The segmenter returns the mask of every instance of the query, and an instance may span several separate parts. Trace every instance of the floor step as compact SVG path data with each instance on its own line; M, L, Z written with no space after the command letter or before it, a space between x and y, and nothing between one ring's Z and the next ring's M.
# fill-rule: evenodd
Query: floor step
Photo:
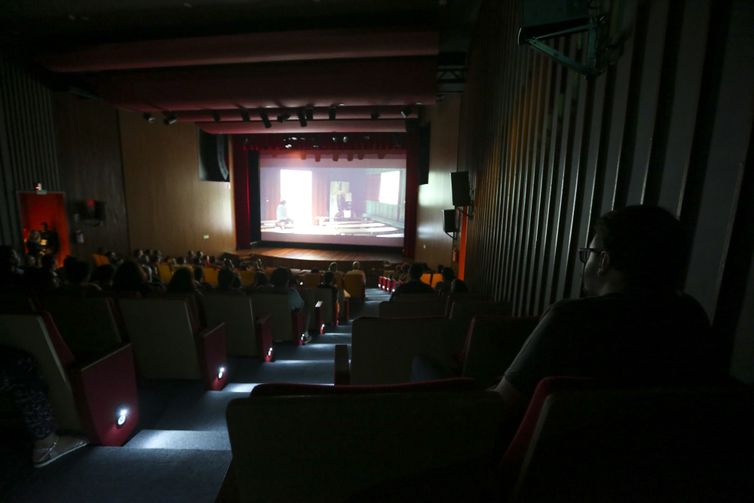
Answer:
M230 447L227 431L168 430L142 430L123 447L130 449L163 449L186 450L229 451Z

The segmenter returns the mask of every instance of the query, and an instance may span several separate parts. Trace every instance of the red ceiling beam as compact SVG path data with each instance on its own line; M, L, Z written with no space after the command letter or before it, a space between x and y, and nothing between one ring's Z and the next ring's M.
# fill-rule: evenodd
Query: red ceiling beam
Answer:
M342 29L338 30L318 30L260 33L207 37L199 37L165 40L154 40L100 45L59 52L52 51L40 57L40 64L55 72L86 72L173 67L335 59L354 59L417 56L434 56L438 54L438 36L437 32L400 29Z
M148 71L100 73L89 76L88 83L94 92L112 104L125 109L144 112L216 109L280 107L291 108L308 106L325 107L337 102L349 106L400 105L411 103L431 104L435 102L436 59L431 57L327 61L223 66Z
M376 106L372 107L336 107L337 119L371 119L374 112L379 112L379 119L403 119L401 112L404 106ZM243 120L240 109L232 109L230 110L200 110L182 111L176 114L178 122L215 122L215 113L221 122L239 122ZM290 114L292 120L297 119L296 114L299 108L290 109L276 108L264 108L263 111L268 114L270 120L274 122L278 114L285 113ZM314 120L329 120L329 106L312 109ZM251 121L261 121L258 109L247 110ZM417 110L414 106L413 111L415 119Z
M292 119L282 123L272 120L272 127L268 129L260 122L242 122L198 123L199 127L207 133L216 134L298 134L302 135L310 133L406 133L405 120L345 120L323 121L310 121L306 127L301 127L297 120Z

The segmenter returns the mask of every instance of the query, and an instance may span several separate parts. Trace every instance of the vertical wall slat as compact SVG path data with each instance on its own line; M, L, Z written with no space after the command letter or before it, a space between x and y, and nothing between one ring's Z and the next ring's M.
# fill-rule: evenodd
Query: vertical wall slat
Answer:
M677 215L681 213L684 192L691 154L698 109L707 40L710 8L710 0L699 0L692 6L686 5L681 19L681 33L678 47L677 66L672 93L672 107L664 158L662 165L663 171L658 204Z
M630 179L627 189L626 204L641 204L644 200L645 189L650 169L659 169L649 163L653 145L659 93L662 72L665 36L668 20L670 0L656 0L650 4L648 11L649 20L643 54L641 55L642 67L638 96L636 125L635 130L635 146L633 150L633 166L625 166L630 170Z

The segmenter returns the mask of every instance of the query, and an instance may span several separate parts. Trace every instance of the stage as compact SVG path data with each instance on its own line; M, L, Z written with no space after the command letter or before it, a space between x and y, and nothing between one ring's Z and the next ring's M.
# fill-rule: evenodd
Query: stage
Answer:
M391 266L404 262L406 259L398 252L362 250L355 251L343 249L332 250L315 248L287 247L256 246L250 249L240 250L228 253L243 261L259 257L265 267L286 267L292 269L310 270L315 268L322 271L326 270L331 262L337 262L339 272L350 270L353 261L359 261L369 280L382 274L387 264Z

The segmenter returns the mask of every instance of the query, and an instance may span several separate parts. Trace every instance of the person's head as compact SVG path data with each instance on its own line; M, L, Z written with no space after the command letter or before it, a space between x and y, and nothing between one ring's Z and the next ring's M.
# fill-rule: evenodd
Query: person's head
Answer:
M196 289L192 271L188 267L183 267L177 269L173 274L167 288L167 293L189 293L195 291Z
M412 280L420 280L424 270L423 264L415 263L410 266L409 271L409 278Z
M328 271L335 272L337 271L337 263L335 262L331 262L328 267Z
M54 271L56 267L55 256L47 254L42 256L40 260L40 266L44 269Z
M442 270L442 277L444 282L450 282L455 278L455 274L453 269L450 267L444 267Z
M112 264L104 264L95 268L91 276L91 281L96 283L102 287L110 287L112 283L116 270Z
M284 288L289 287L290 282L291 278L291 273L288 269L279 267L275 269L271 275L270 280L271 284L276 288Z
M468 293L468 288L464 281L456 278L452 280L451 284L450 293Z
M263 272L262 271L258 271L255 275L255 286L258 287L267 286L269 282L267 275Z
M20 258L18 254L14 248L8 245L2 245L0 248L0 268L3 272L12 271L16 270L20 262Z
M195 281L201 284L204 280L204 276L203 267L199 266L194 266L193 269L193 276Z
M231 270L227 269L221 269L218 273L218 288L222 290L228 290L235 287L234 280L236 276Z
M146 280L146 277L142 268L135 262L127 259L118 266L113 277L113 288L115 291L130 292L139 292Z
M352 264L352 269L355 270L360 270L360 262L358 261L354 261Z
M335 275L332 271L328 271L324 273L323 282L323 284L328 285L333 285L335 281Z
M660 290L674 290L680 287L687 256L687 240L680 222L666 210L653 206L630 206L604 214L594 226L594 235L587 249L581 252L584 268L583 279L585 292L589 295L602 295L632 287Z
M91 273L91 267L88 262L77 260L72 263L70 267L66 272L67 279L71 284L80 285L88 281Z
M28 239L28 241L33 242L39 242L41 239L41 234L40 232L36 230L32 230L29 234Z

